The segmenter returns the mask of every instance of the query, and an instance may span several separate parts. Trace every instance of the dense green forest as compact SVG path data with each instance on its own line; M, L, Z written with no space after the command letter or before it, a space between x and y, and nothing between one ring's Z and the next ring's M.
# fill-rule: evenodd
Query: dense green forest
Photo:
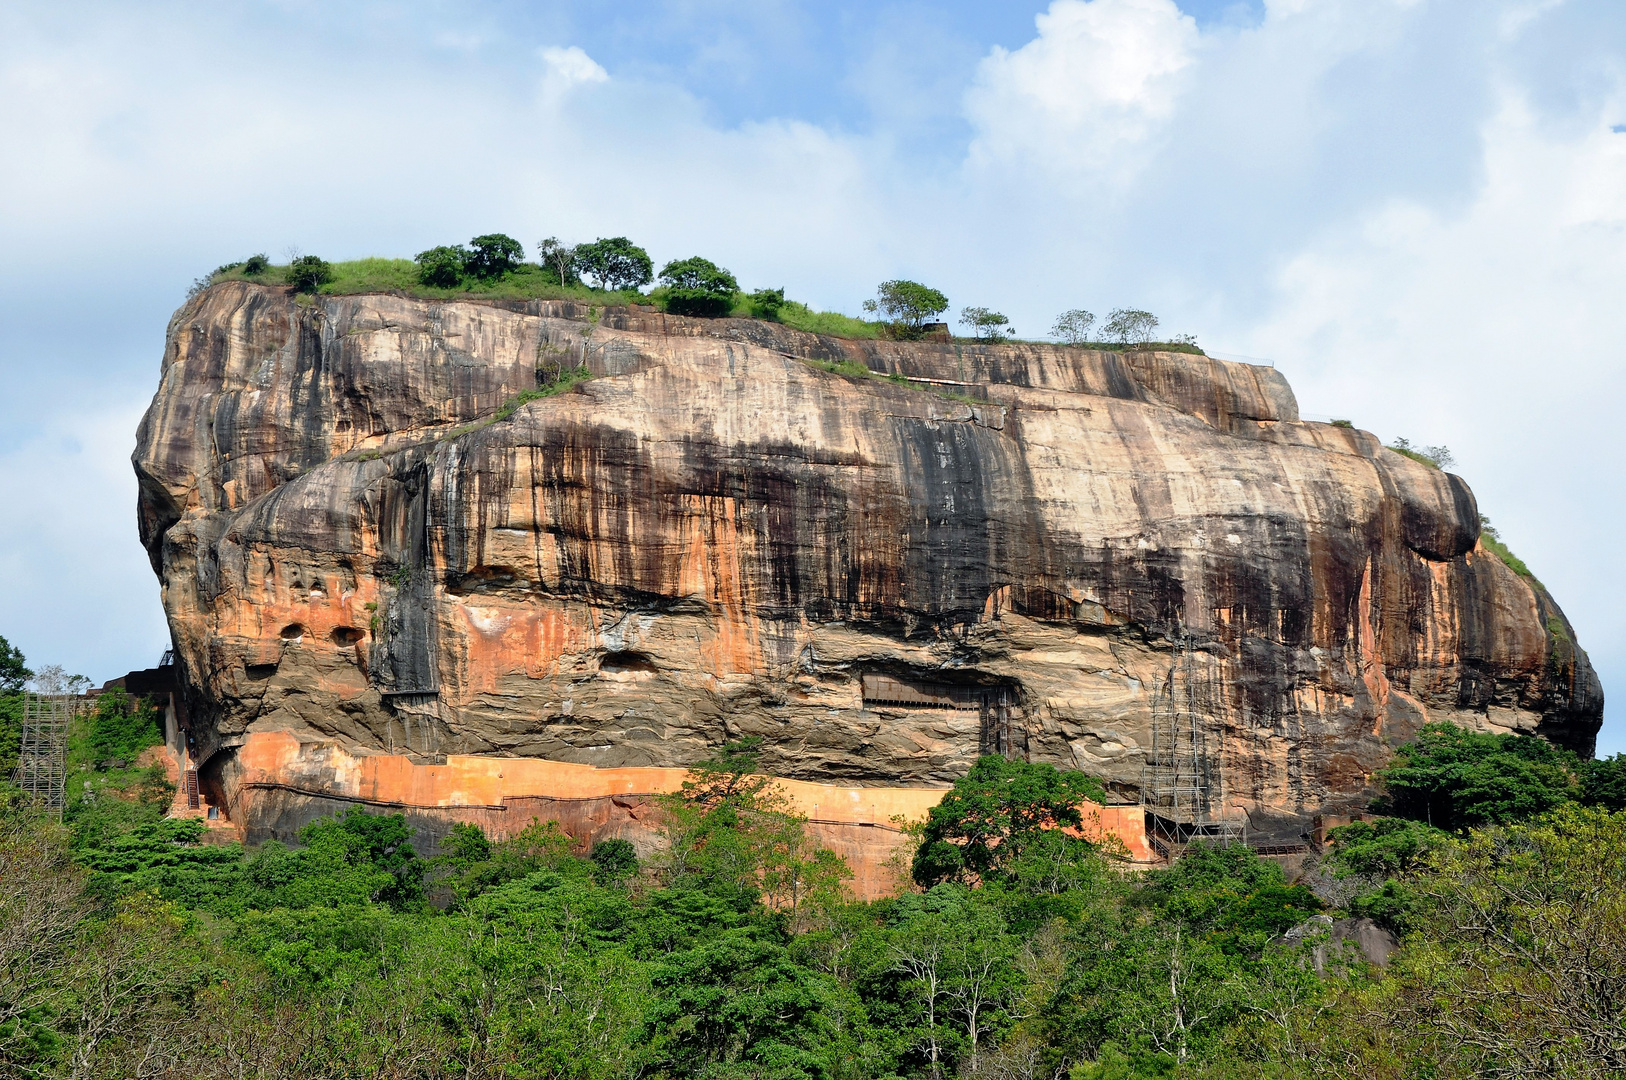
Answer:
M984 758L920 830L897 897L864 904L850 897L841 860L811 844L801 822L753 772L753 746L730 745L665 803L665 847L641 859L625 840L583 847L544 822L501 842L462 826L433 861L415 855L405 819L358 809L308 825L296 846L211 843L201 822L163 818L173 789L133 759L159 736L151 709L118 694L104 696L74 732L66 821L44 820L10 796L0 817L0 1075L23 1077L563 1077L852 1078L969 1076L1117 1080L1141 1077L1605 1077L1626 1071L1626 821L1622 761L1583 763L1534 739L1433 728L1387 772L1390 816L1353 824L1290 882L1279 865L1242 847L1194 848L1171 867L1142 872L1061 829L1088 778L997 758ZM1363 914L1402 934L1403 946L1385 971L1334 949L1318 975L1312 960L1321 915Z

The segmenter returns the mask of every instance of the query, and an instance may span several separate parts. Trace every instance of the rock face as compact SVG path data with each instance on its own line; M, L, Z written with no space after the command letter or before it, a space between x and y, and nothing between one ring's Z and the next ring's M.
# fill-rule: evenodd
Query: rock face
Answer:
M734 735L763 735L771 773L853 786L945 786L991 750L1083 769L1178 819L1245 820L1262 835L1296 836L1309 816L1363 806L1375 770L1427 720L1538 734L1588 754L1601 720L1602 690L1556 603L1478 544L1478 509L1464 481L1392 453L1366 432L1299 420L1291 390L1276 370L1169 352L1112 353L1036 345L846 341L746 320L694 320L555 302L432 302L385 295L320 298L305 307L284 291L233 282L204 291L173 318L158 391L139 431L140 526L187 678L189 721L206 776L230 802L234 752L252 732L278 731L426 762L452 755L526 756L605 767L686 765ZM514 407L518 395L581 365L594 378Z

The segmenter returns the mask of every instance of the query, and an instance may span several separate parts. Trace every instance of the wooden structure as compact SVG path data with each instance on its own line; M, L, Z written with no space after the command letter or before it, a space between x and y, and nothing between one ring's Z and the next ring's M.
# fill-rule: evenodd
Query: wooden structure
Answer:
M860 676L864 708L879 706L918 709L940 709L977 714L980 735L981 753L1020 754L1026 750L1025 731L1019 723L1020 709L1015 688L1006 684L984 685L917 680L888 674L870 672Z

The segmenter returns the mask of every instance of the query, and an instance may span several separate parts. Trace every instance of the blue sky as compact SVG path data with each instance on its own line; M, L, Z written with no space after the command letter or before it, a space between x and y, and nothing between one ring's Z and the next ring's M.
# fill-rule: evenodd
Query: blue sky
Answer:
M883 277L922 277L962 304L993 306L1034 337L1064 308L1145 307L1218 352L1272 359L1290 376L1307 416L1346 417L1382 436L1450 446L1487 514L1565 606L1612 695L1626 694L1626 496L1621 409L1626 393L1626 82L1626 10L1615 0L1057 0L1047 4L732 0L611 3L34 3L17 0L0 14L0 376L0 630L30 655L101 679L153 661L166 643L155 583L134 537L133 428L155 384L165 323L194 276L254 251L400 255L496 229L523 239L629 234L660 260L698 253L813 304L853 312ZM1610 721L1601 748L1626 751L1626 724Z

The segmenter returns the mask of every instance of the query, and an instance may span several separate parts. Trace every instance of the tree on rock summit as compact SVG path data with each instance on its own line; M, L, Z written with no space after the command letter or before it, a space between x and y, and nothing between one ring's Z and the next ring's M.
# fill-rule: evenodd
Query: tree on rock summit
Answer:
M524 250L521 242L504 234L486 234L472 239L469 243L469 250L464 259L464 270L475 279L488 280L499 278L516 268L523 258Z
M653 263L646 251L625 237L597 239L591 243L579 245L574 253L574 270L581 276L592 279L596 288L614 291L638 288L653 281Z
M739 291L738 282L729 271L702 257L695 257L670 262L661 270L660 281L669 288L666 299L666 310L673 314L712 318L726 316L732 308L734 295Z
M928 320L946 310L949 305L948 299L942 292L916 282L901 279L887 281L878 286L877 297L864 302L864 310L872 314L881 313L888 321L888 329L892 337L906 340L920 337Z

